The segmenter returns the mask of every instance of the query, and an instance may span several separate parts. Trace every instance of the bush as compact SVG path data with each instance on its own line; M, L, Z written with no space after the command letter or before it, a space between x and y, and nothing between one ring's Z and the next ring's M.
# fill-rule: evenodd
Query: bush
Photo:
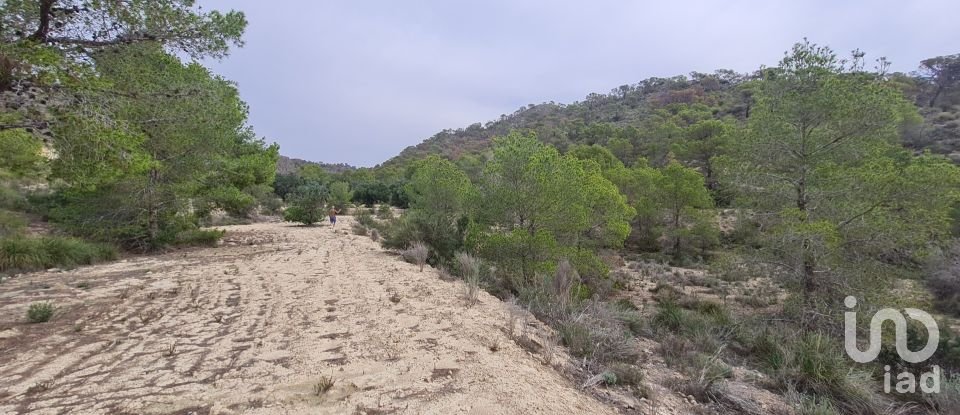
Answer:
M842 349L833 338L823 334L807 332L793 338L781 333L786 330L780 329L745 332L742 338L750 350L760 361L782 391L792 390L820 398L811 408L820 408L835 407L846 413L875 413L880 407L879 401L872 391L871 380L868 375L854 371Z
M615 375L620 385L633 385L637 386L643 383L644 377L643 371L635 365L623 363L615 363L610 366L608 370Z
M43 302L41 303L32 303L27 310L27 319L32 323L40 323L49 321L54 313L54 309L53 305L47 302Z
M353 223L351 227L352 230L355 235L365 236L369 233L367 227L362 224L358 223Z
M946 312L956 315L960 315L960 240L952 244L947 250L933 259L928 266L929 273L927 284L934 297L937 307Z
M8 238L0 240L0 273L14 270L21 271L33 271L56 267L70 268L81 265L89 265L97 262L116 259L118 255L116 249L108 245L86 242L75 238L52 236L45 237L20 237Z
M19 233L27 225L26 221L22 215L8 210L0 209L0 237L8 237Z
M387 226L383 227L382 232L383 246L390 249L405 249L413 243L420 240L421 236L415 226L410 219L410 217L406 215L389 222Z
M404 259L419 266L420 273L421 273L429 255L429 249L423 242L414 242L410 247L402 252Z
M378 206L376 216L377 214L377 218L384 220L388 220L393 218L393 212L388 204L382 204Z
M175 244L181 246L216 246L223 237L226 231L214 229L192 229L190 230L182 231L176 236Z
M48 254L39 238L32 238L19 237L15 238L10 238L0 241L0 272L12 270L29 271L45 269L47 264L51 262Z
M329 192L324 186L316 183L309 183L309 184L298 187L296 191L290 195L291 202L291 206L284 211L284 220L290 222L299 222L305 225L309 226L322 220L325 215L325 201L327 200Z
M358 209L358 211L355 215L355 221L359 224L365 227L373 227L377 225L376 221L370 213L364 209Z
M585 358L592 364L604 365L617 362L635 362L640 356L629 330L620 319L618 312L606 303L594 302L589 302L578 312L573 314L559 324L559 332L562 340L574 356Z

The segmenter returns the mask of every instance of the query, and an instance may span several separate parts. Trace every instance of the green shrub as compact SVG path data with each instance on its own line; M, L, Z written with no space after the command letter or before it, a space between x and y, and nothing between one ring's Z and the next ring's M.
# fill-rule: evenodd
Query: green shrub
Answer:
M404 249L414 242L421 239L421 235L413 222L411 221L409 216L403 216L390 222L382 230L381 236L383 246L390 249Z
M309 226L322 220L326 213L325 207L325 203L329 197L329 191L323 185L315 183L311 183L299 187L290 195L291 205L284 212L284 220L291 222L299 222L305 225Z
M216 246L226 233L224 230L212 229L192 229L181 232L177 235L175 244L181 246Z
M116 249L109 245L87 242L74 238L54 236L44 237L19 237L0 239L0 272L15 270L22 271L33 271L56 267L68 268L116 259L118 255Z
M365 227L373 227L377 225L376 221L371 214L367 211L363 209L358 209L358 212L356 213L354 218L357 223Z
M32 323L40 323L49 321L54 313L54 309L53 305L47 302L42 302L40 303L32 303L27 310L27 319Z
M803 333L797 336L789 336L778 331L768 330L764 332L756 331L744 335L751 352L763 364L764 368L783 391L795 390L799 393L816 397L816 401L803 404L813 413L828 413L834 407L845 413L874 413L880 408L880 404L873 391L872 380L868 375L854 370L842 349L834 339L824 334L812 332Z
M641 368L631 364L617 362L611 365L608 370L615 375L619 384L624 385L641 385L644 379L644 374Z
M16 237L0 240L0 272L11 270L29 271L45 269L47 264L51 262L47 253L43 246L42 242L37 238Z
M17 234L28 224L22 215L18 213L0 208L0 237L8 237Z

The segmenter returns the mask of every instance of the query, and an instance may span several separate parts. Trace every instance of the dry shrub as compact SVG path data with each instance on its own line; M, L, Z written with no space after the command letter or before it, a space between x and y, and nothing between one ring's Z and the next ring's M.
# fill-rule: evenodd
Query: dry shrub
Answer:
M481 269L481 260L465 252L460 252L455 255L455 259L461 278L463 278L465 285L464 297L470 305L475 304L478 298L480 289Z
M328 391L333 387L335 383L335 379L329 376L321 376L317 383L314 386L314 394L318 396L322 395Z
M940 393L930 394L925 394L924 396L929 406L940 414L960 414L960 378L953 377L949 378L942 374L940 382L941 384L941 389Z
M422 272L429 255L429 248L422 242L417 241L412 243L409 248L402 252L404 259L419 266L420 273Z
M368 234L368 230L367 227L362 224L356 222L352 224L351 228L353 232L355 235L364 236Z
M953 243L947 250L933 259L928 267L929 276L927 280L927 284L935 299L936 304L941 310L960 316L960 241Z
M527 312L517 303L515 298L511 298L507 303L508 312L507 313L505 327L508 335L512 338L517 338L519 333L516 332L516 327L519 321L521 326L521 330L525 330L527 317Z
M639 358L639 352L633 338L629 335L630 331L623 322L618 311L608 304L599 302L587 302L578 313L573 314L560 323L560 335L566 345L574 356L581 357L592 363L601 365L613 362L636 362Z
M571 291L576 283L580 283L580 278L576 270L567 259L562 259L558 264L554 277L551 282L550 287L551 293L561 308L565 308L570 305L571 297Z

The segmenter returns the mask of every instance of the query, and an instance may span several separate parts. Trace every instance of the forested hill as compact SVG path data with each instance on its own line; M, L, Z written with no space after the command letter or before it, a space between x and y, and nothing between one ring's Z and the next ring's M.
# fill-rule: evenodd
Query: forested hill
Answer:
M702 121L716 119L735 123L749 118L755 88L761 72L742 74L727 70L718 70L711 74L695 72L670 78L650 78L635 84L620 86L605 94L594 93L573 104L544 103L522 107L513 113L483 124L477 123L464 128L444 130L416 145L407 148L383 165L397 165L434 153L455 160L466 154L478 153L489 148L493 137L504 136L512 130L534 131L540 140L563 150L571 144L600 144L606 146L627 163L640 155L653 159L665 157L676 141L694 132L685 130ZM904 92L905 97L916 105L924 121L908 120L902 134L905 146L918 150L927 149L935 153L947 155L960 164L960 54L923 60L914 74L895 73L886 76L886 80Z
M277 174L286 175L297 173L300 169L302 167L306 165L317 165L324 171L328 173L335 174L353 170L356 170L356 167L343 163L334 164L314 162L295 158L286 157L281 155L277 162Z

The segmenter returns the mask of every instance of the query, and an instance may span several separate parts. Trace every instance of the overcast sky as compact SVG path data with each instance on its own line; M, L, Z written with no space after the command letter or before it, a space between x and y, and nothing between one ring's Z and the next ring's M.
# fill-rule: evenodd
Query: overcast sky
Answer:
M429 1L200 0L205 9L237 9L245 12L249 21L244 47L222 61L209 63L213 70L238 83L242 96L251 105L251 121L258 134L280 144L283 155L317 161L373 166L443 129L489 121L529 103L577 101L592 92L606 92L618 86L654 76L668 76L724 68L750 72L762 65L774 65L791 45L805 37L845 54L857 47L866 52L868 63L883 55L893 61L895 70L912 71L923 58L960 52L960 0L865 1L650 1L604 0L580 1L544 0Z

